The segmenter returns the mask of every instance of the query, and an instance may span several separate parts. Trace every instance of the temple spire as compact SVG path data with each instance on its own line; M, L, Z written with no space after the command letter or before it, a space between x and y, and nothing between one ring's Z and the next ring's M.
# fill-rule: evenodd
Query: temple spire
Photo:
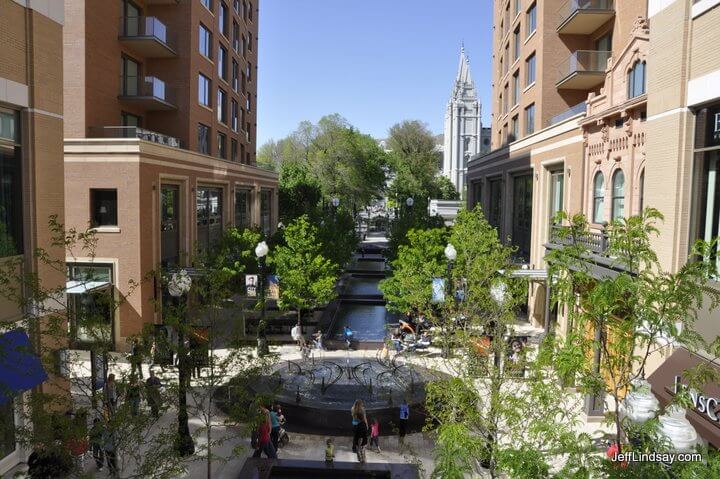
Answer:
M470 71L469 60L465 52L464 41L461 44L460 59L455 84L454 92L456 96L465 92L474 94L474 83Z

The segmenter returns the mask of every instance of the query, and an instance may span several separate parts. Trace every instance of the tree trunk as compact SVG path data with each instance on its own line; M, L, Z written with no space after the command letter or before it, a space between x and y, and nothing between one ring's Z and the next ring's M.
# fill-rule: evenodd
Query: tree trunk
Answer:
M211 442L211 425L212 417L210 414L211 401L208 409L208 417L210 420L207 429L207 435L206 433L207 441L207 479L212 479L212 465Z

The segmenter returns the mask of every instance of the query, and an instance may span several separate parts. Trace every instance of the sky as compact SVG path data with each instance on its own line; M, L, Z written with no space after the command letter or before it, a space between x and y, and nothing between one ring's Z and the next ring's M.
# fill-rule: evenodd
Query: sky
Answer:
M470 61L471 72L482 103L483 124L488 125L491 111L492 0L261 0L259 17L258 114L258 147L271 139L281 139L296 129L301 120L309 120L314 123L326 114L339 113L362 132L383 139L392 125L406 119L424 121L435 134L442 133L445 110L458 68L460 49L462 41Z

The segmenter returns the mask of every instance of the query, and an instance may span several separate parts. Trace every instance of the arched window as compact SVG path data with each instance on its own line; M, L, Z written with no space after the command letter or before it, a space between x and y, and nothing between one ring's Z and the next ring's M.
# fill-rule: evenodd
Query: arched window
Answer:
M644 207L644 169L643 169L640 175L639 180L639 212L641 215Z
M593 223L602 223L604 220L604 175L599 171L595 176L593 184Z
M612 221L624 217L624 201L625 199L624 194L625 180L623 170L617 170L613 176L612 183Z
M646 61L636 61L634 64L628 74L628 98L633 98L645 93L646 89Z

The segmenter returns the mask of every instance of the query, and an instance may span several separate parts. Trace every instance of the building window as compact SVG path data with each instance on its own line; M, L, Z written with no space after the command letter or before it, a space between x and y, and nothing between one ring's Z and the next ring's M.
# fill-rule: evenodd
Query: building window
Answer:
M224 133L218 132L217 135L217 156L223 159L227 159L227 153L226 136Z
M503 74L507 74L509 67L511 63L510 58L510 45L508 42L505 47L504 58L507 59L507 60L504 66Z
M240 0L234 0L233 3L233 7L236 14L240 15L240 14L241 6L240 8L241 3Z
M529 135L530 134L534 133L535 127L535 106L536 105L532 104L525 108L525 134Z
M628 74L628 98L633 98L644 94L646 90L646 61L637 61L632 67Z
M233 50L237 53L239 53L240 47L240 39L239 26L237 22L233 20L233 27L232 31L233 33L232 37L233 45Z
M252 2L248 2L247 11L247 16L249 21L253 21L253 6Z
M520 54L520 27L518 26L515 30L513 34L513 60L517 60L519 58Z
M226 3L221 1L219 5L218 21L218 25L219 29L223 36L229 37L228 32L228 18L229 20L228 9Z
M180 262L180 190L178 186L174 185L161 185L161 265L165 268L173 266L178 266Z
M137 96L139 93L140 67L139 63L125 56L121 56L121 96Z
M139 116L125 112L121 112L121 125L125 127L142 127L142 118ZM136 132L132 132L133 136Z
M532 212L532 200L533 174L528 174L513 177L513 202L512 243L517 249L517 254L521 260L525 262L529 261L531 240Z
M536 30L537 26L537 18L536 5L534 2L527 11L526 16L526 22L527 28L526 33L526 37L528 37Z
M556 171L551 173L551 192L550 201L551 199L550 208L550 221L553 222L558 213L564 210L564 175L562 171Z
M199 74L198 79L198 102L202 105L209 107L211 107L211 80L202 74Z
M513 0L513 4L514 6L513 10L513 14L516 15L520 12L521 6L521 0Z
M92 227L118 226L117 189L90 189L90 196L91 220Z
M245 146L242 142L240 145L240 161L241 163L245 163L246 162L245 155Z
M197 236L198 250L201 252L207 252L212 247L221 239L223 227L223 192L222 188L208 187L198 187L196 192Z
M532 53L526 60L526 78L525 87L529 86L536 81L536 53Z
M249 32L248 35L248 50L251 51L253 50L253 38L252 33Z
M518 70L513 74L512 81L512 86L513 90L512 95L512 104L513 106L518 104L520 95L519 71L519 70Z
M625 180L623 170L618 170L613 174L612 185L612 220L616 220L622 218L624 215L624 204L625 196L624 198Z
M236 139L232 138L230 141L231 148L230 153L230 160L234 162L238 162L237 154L238 156L238 144Z
M238 116L239 106L236 100L231 100L231 124L232 130L237 132L238 130L239 114Z
M517 115L512 118L511 125L511 130L510 137L507 142L512 142L517 140L519 137L519 118Z
M67 280L76 286L68 289L68 307L70 318L71 337L75 347L82 345L113 344L113 321L115 308L112 295L113 289L113 266L108 264L86 264L68 263L67 268Z
M592 217L594 223L599 224L604 222L604 207L605 191L604 176L602 172L597 172L593 182L593 213Z
M217 117L218 121L224 124L227 124L227 102L226 100L227 96L226 92L222 89L218 87L217 94Z
M227 49L220 45L218 49L218 74L220 78L227 81L228 78L227 73L227 62L228 54Z
M260 193L260 224L261 230L265 235L269 235L271 232L271 226L272 222L271 213L271 203L272 191L268 190L262 190Z
M201 0L202 5L206 7L205 8L212 12L213 10L213 0Z
M235 196L235 226L240 229L245 229L251 227L251 191L247 189L236 189Z
M249 62L248 61L246 71L247 81L250 82L252 81L252 64Z
M1 404L0 405L0 419L2 426L0 429L0 461L15 451L17 446L16 432L15 408L15 404L14 400L10 400Z
M198 152L208 155L210 154L210 127L203 124L198 124Z
M200 24L199 29L199 50L200 54L201 54L209 59L212 59L212 33L204 25Z
M642 214L644 206L644 183L645 179L644 174L644 169L643 169L640 175L639 180L639 213Z
M489 181L489 189L488 222L500 232L502 209L502 180L498 178Z
M509 85L507 84L506 83L503 89L503 93L502 114L506 114L508 110Z
M15 111L0 108L0 258L22 254L23 246L22 179L21 175L22 155L19 114Z
M239 86L239 77L238 79L239 71L239 66L237 62L233 58L232 63L232 89L237 92L238 92Z
M242 34L242 53L243 57L246 57L247 55L247 39L244 34L243 36Z

